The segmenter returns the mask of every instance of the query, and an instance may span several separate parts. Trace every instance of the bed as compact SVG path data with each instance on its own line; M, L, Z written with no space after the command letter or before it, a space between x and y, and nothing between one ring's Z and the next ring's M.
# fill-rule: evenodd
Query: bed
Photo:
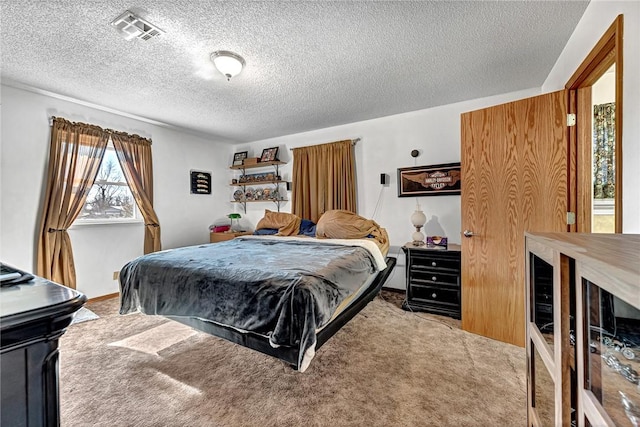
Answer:
M346 239L275 235L243 236L221 243L201 245L158 252L142 256L126 264L120 272L121 303L120 314L137 312L167 317L205 332L283 360L303 373L320 347L375 297L395 266L395 257L385 257L379 243L368 234L368 238Z

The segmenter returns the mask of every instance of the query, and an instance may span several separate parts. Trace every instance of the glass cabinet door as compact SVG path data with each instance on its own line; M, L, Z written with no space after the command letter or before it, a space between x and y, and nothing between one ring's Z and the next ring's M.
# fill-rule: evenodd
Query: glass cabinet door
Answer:
M535 324L550 348L553 355L554 337L554 322L553 279L553 266L541 258L530 252L531 295L530 294L531 307L530 319Z
M577 396L574 392L576 383L575 364L575 304L571 304L575 296L575 263L559 252L539 246L533 242L528 244L527 271L527 352L529 384L528 397L529 425L538 426L575 425Z
M586 340L583 344L584 388L589 390L616 426L625 427L639 427L640 420L640 310L628 305L597 285L583 278L582 287L584 317L583 334Z
M538 420L541 427L551 427L555 426L555 414L556 410L555 393L555 383L549 372L546 368L542 359L536 347L532 344L531 349L531 363L530 382L532 394L530 403L532 408L535 412Z

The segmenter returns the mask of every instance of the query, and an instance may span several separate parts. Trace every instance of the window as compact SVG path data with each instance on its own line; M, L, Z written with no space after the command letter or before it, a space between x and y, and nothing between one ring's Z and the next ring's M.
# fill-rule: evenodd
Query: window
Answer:
M114 148L111 141L109 141L95 181L88 195L82 210L74 224L141 222L141 216L125 178Z

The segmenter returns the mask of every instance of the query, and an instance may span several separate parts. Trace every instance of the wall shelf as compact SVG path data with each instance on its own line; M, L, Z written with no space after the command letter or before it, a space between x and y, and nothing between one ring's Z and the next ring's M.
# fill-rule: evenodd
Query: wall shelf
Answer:
M284 183L287 181L279 180L264 180L266 181L262 181L242 182L228 184L231 186L236 187L243 187L256 185L267 184L279 184Z
M235 170L243 170L257 168L265 167L269 166L273 166L277 169L280 165L282 165L286 164L286 162L280 161L271 161L269 162L259 162L254 164L250 164L236 165L230 166L230 169Z
M277 161L261 162L253 164L247 164L230 166L230 170L241 171L244 176L247 169L253 169L273 167L275 171L274 177L279 177L279 166L286 164L286 162L275 160ZM242 182L232 183L229 186L242 188L242 192L246 194L246 188L250 186L271 185L275 187L274 193L279 195L280 185L286 183L286 181L279 179L271 179L267 180L247 181ZM256 200L241 198L243 199L230 201L233 203L241 204L245 214L247 211L247 203L268 202L272 202L276 204L277 210L279 213L281 203L287 202L288 200L279 198L257 199Z
M280 211L280 207L281 203L289 201L285 199L265 199L263 200L245 200L231 201L231 203L237 203L243 205L244 211L245 214L246 212L246 204L249 203L259 203L272 202L276 204L278 213Z

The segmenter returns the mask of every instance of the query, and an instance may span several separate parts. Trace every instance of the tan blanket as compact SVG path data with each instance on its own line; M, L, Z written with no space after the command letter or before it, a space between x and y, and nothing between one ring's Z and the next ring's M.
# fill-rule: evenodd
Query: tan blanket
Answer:
M316 237L321 238L350 239L355 239L366 238L371 235L385 257L388 252L389 248L389 240L388 235L385 229L380 227L375 221L368 219L346 210L331 210L324 213L318 221L316 229Z
M267 228L274 229L278 229L277 235L284 236L294 236L299 234L301 218L296 215L284 212L274 212L269 210L265 210L265 216L256 224L256 229L262 229Z

